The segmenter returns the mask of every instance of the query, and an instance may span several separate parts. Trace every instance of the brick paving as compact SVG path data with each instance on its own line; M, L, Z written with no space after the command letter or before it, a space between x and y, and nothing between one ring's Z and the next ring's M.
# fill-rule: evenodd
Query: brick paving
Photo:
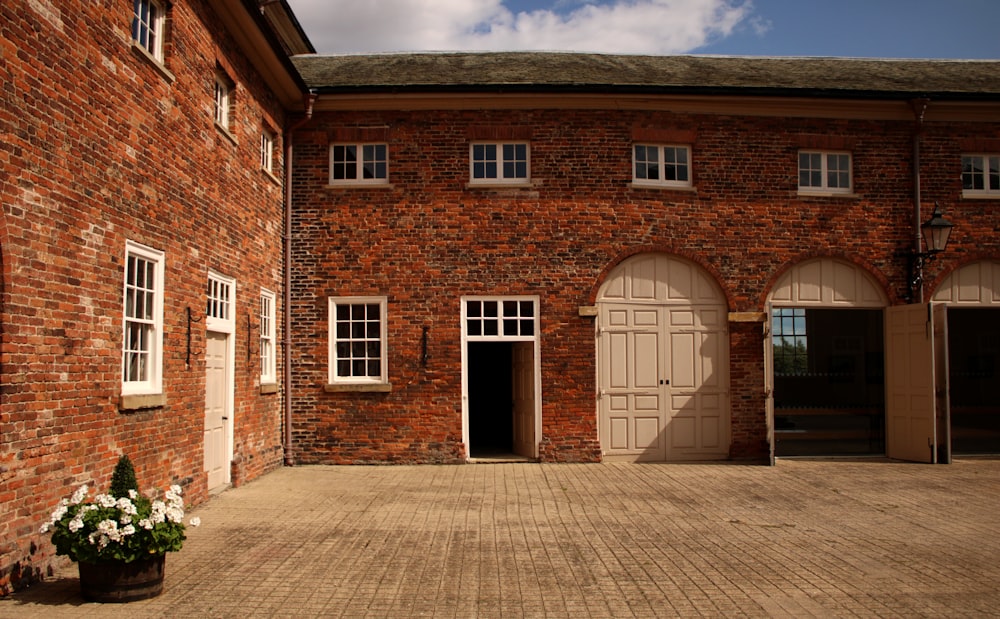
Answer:
M781 460L776 467L723 464L479 464L458 466L300 467L281 469L243 487L227 491L190 513L203 519L182 550L167 557L165 593L155 599L123 605L86 604L79 595L74 564L34 588L0 600L0 617L594 617L1000 617L1000 459L970 459L943 466L866 461Z

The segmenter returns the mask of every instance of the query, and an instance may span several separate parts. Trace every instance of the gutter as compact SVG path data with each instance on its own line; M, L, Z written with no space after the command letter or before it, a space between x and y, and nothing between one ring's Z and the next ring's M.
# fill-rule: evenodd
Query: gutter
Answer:
M918 254L922 251L922 244L921 223L922 219L921 186L921 139L924 129L924 117L930 102L928 98L911 99L910 104L914 114L915 122L912 141L913 155L913 200L914 208L912 225L913 229L913 244L914 252ZM915 299L910 299L910 303L923 303L923 285L921 281L919 289L915 291Z
M284 292L282 354L283 358L284 408L284 431L283 446L285 466L294 466L294 458L292 438L292 404L291 351L292 344L291 331L291 249L292 237L291 233L292 221L292 157L294 132L312 120L314 104L317 98L315 91L310 90L304 99L304 116L285 130L285 217L283 237L284 249L284 259L283 280Z

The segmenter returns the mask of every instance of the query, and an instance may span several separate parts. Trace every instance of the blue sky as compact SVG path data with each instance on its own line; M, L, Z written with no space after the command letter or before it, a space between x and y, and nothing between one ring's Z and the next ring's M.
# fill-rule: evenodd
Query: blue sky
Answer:
M365 53L398 51L505 50L587 51L611 53L760 55L769 56L843 56L897 58L1000 58L1000 0L288 0L319 53Z

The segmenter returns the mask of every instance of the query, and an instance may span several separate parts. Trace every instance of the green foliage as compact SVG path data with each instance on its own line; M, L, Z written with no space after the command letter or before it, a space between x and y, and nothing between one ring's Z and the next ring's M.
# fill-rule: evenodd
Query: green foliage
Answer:
M129 490L138 491L139 486L136 477L134 468L129 458L126 454L122 454L119 459L113 472L111 480L109 494L116 498L129 497Z

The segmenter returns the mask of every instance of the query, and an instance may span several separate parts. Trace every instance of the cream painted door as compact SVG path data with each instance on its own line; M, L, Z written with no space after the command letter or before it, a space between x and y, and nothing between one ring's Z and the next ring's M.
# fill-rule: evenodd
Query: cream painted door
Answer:
M887 456L896 459L929 463L934 461L937 444L935 413L934 359L931 312L928 305L919 304L893 307L886 309L886 393Z
M601 385L600 401L602 449L607 456L629 456L637 460L663 460L665 456L665 401L667 372L665 366L663 339L664 330L662 309L654 306L604 304L599 317L601 322L599 338Z
M206 350L205 423L204 437L205 469L208 474L208 490L217 489L227 483L227 426L230 416L228 412L228 335L211 331L207 333Z
M535 457L535 427L534 342L514 342L512 346L513 402L513 449L516 455L531 458Z
M705 457L720 457L728 454L727 401L722 366L728 340L722 312L715 307L705 308L696 306L689 308L666 307L668 348L666 392L667 418L665 459L697 459Z
M603 452L608 456L623 456L640 461L654 461L718 458L728 455L728 408L724 368L727 338L721 312L715 307L661 307L633 304L603 304L599 344L601 363L601 431Z

